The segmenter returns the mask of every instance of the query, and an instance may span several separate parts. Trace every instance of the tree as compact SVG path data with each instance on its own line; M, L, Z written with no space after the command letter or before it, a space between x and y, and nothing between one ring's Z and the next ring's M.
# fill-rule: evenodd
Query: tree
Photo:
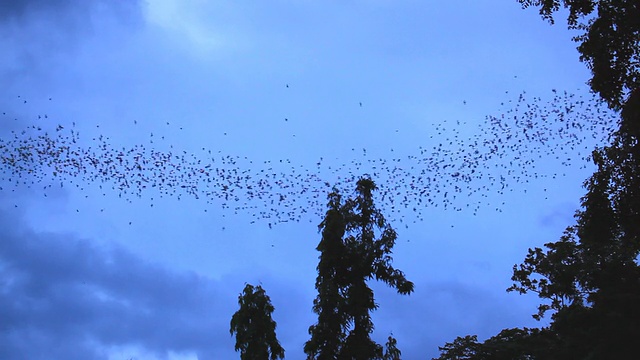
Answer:
M345 261L346 248L343 242L343 237L346 229L345 216L342 206L340 194L335 190L329 194L328 209L324 221L318 226L322 233L322 238L316 249L320 252L319 263L317 267L318 273L315 286L318 291L318 295L314 301L313 310L318 316L318 323L309 327L310 340L305 343L304 350L310 359L328 360L337 358L347 330L348 320L345 301L343 291L346 286L346 279L347 265Z
M638 137L632 126L622 127L613 136L612 145L597 149L593 153L592 158L598 170L584 183L588 193L581 199L582 208L576 214L576 225L569 227L559 241L545 244L545 250L540 248L530 249L523 264L514 267L512 279L515 283L508 290L522 293L533 292L545 301L539 308L536 318L540 318L548 311L553 311L550 329L555 332L563 345L555 352L565 358L623 358L633 350L634 339L640 337L640 330L637 325L640 321L640 267L638 263L640 252L640 156L638 148ZM636 92L630 97L621 113L622 123L632 124L629 119L638 118L640 106L640 93Z
M626 359L636 353L635 342L640 335L640 268L638 261L640 250L640 3L636 0L518 0L524 7L539 6L541 15L553 23L553 15L562 6L569 9L568 27L584 32L575 38L582 59L593 73L589 85L612 109L620 111L620 128L611 134L611 145L593 150L592 159L598 170L584 183L587 193L581 200L581 208L576 214L576 224L567 228L560 240L529 250L523 264L514 266L512 279L515 283L507 290L522 293L535 292L543 301L534 317L539 320L550 310L552 314L550 327L525 335L518 329L510 334L502 333L480 345L475 337L458 338L444 347L440 359L494 359L503 358L490 349L516 349L522 344L536 339L536 347L526 346L526 353L507 353L507 358L523 357L541 359ZM544 349L534 353L530 349ZM487 343L494 343L488 350Z
M581 31L580 35L574 37L574 41L579 43L578 50L581 55L581 60L585 62L592 73L592 78L589 83L593 91L599 94L611 108L620 110L632 91L636 91L640 86L640 3L635 0L518 0L524 8L532 6L539 7L539 11L542 17L554 23L553 14L560 10L561 6L569 10L569 15L567 20L569 28Z
M368 177L361 177L356 184L356 197L343 202L336 190L330 195L327 214L320 226L322 230L322 239L317 249L321 252L316 285L318 296L314 302L314 310L318 315L318 323L310 327L311 338L305 345L305 351L310 359L381 359L383 355L383 347L372 340L370 336L374 328L370 313L379 306L375 303L373 292L366 283L373 278L384 282L393 287L401 294L410 294L413 290L414 284L406 279L404 273L391 266L392 259L391 254L397 235L373 203L373 192L376 188L375 183Z
M232 317L230 324L230 334L236 334L236 341L235 350L240 352L242 360L261 360L270 359L272 360L284 358L284 350L275 336L276 322L271 318L274 308L264 290L260 285L255 287L247 283L242 294L239 295L238 301L240 308Z
M612 145L594 150L592 158L598 169L585 183L588 192L582 200L582 208L576 215L577 225L569 228L559 242L546 244L546 252L539 248L530 250L523 265L514 268L514 284L510 289L524 293L530 291L551 302L539 306L538 318L548 310L554 310L551 327L562 340L566 358L625 358L632 353L634 339L640 335L637 325L640 321L640 267L637 262L640 248L640 2L636 0L580 0L576 1L540 0L519 0L524 7L539 6L541 15L553 22L553 13L559 10L561 4L569 10L568 27L584 31L573 39L580 43L578 50L592 72L591 87L612 108L620 111L620 127L612 136Z
M414 284L406 279L404 273L393 268L391 255L397 234L374 204L373 199L373 191L377 189L375 184L369 177L363 177L356 182L356 198L347 200L345 204L347 218L346 229L349 234L344 241L347 247L347 262L350 267L348 274L348 287L346 292L348 313L353 322L353 326L345 341L341 354L348 359L376 359L382 357L382 347L371 340L370 335L374 328L370 313L378 307L374 300L373 292L367 284L367 280L374 278L384 282L397 290L401 294L410 294L413 290ZM376 239L376 229L379 235Z
M387 342L385 345L385 352L383 356L383 360L400 360L401 358L401 352L397 347L397 340L393 337L392 333L388 338Z
M550 353L554 343L555 339L552 333L547 329L514 328L502 330L499 334L479 343L476 335L462 337L458 337L451 343L446 343L445 346L439 348L441 355L433 360L517 360L540 359L549 359L553 358Z
M468 335L464 337L457 337L452 343L447 343L442 347L438 347L441 353L440 357L433 359L436 360L472 360L477 358L481 344L478 343L477 339L477 335Z
M618 137L613 146L594 151L593 160L599 169L584 183L588 193L582 198L582 209L576 213L577 225L567 228L563 237L557 242L545 244L546 251L540 248L530 249L524 263L514 267L512 280L516 283L507 290L523 293L533 292L546 301L539 306L539 310L535 317L539 319L549 310L554 311L550 328L562 340L563 346L556 352L567 358L625 358L635 347L633 339L640 337L640 330L637 325L640 321L640 267L637 260L640 254L639 219L640 206L638 180L639 168L638 161Z

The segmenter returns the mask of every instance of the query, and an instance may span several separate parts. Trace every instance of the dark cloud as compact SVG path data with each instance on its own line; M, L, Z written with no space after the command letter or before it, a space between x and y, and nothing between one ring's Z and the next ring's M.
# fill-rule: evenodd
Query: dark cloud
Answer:
M0 2L0 20L4 22L12 21L27 22L34 19L37 15L45 15L53 18L58 17L58 21L63 21L65 17L59 17L59 15L73 13L86 16L93 9L104 10L108 10L121 19L128 21L135 17L140 17L141 11L142 1L138 0L113 1L107 0L16 0L14 1L4 1Z
M16 83L20 85L30 84L32 88L36 81L41 88L46 78L57 69L65 66L79 44L83 41L99 33L107 33L124 28L133 28L142 23L143 2L139 0L121 1L97 0L21 0L19 1L0 1L0 35L3 39L0 49L4 56L0 63L0 78L8 91L7 86Z
M16 215L17 210L12 208L0 212L0 358L57 359L107 359L106 349L135 346L161 360L170 352L196 353L200 360L237 357L228 328L230 316L237 308L237 297L243 281L251 281L252 275L235 274L233 278L214 280L190 272L177 272L145 260L118 246L101 244L67 235L36 233L22 225ZM421 282L417 283L416 292L410 296L401 296L382 284L375 284L374 289L381 308L373 314L376 325L375 339L383 344L389 332L393 332L406 359L436 356L438 347L460 335L471 333L484 337L492 336L504 327L533 326L529 314L534 307L527 308L514 306L514 300L524 300L512 294L503 297L475 287L455 282ZM303 357L302 345L308 338L307 329L316 319L311 313L312 298L307 289L297 288L295 284L284 284L271 276L260 274L276 308L277 333L290 358Z
M67 236L35 233L17 226L15 217L2 212L0 250L0 359L97 359L106 358L105 348L130 345L140 347L162 359L169 351L197 353L200 359L213 359L233 356L233 344L226 326L235 306L236 290L228 286L192 273L176 273L156 264L152 264L116 246L105 246Z
M22 19L26 17L32 12L45 10L46 11L54 11L57 9L64 9L73 5L74 1L70 0L18 0L16 1L6 1L0 2L0 19L4 20L11 19Z
M36 116L33 112L37 110L43 112L38 115L43 115L48 104L41 103L56 93L56 88L72 88L79 84L68 77L74 77L74 59L78 54L79 48L91 44L99 48L104 47L102 43L104 38L112 38L115 43L128 36L143 23L143 0L112 1L108 0L17 0L15 1L0 1L0 51L0 81L3 85L0 98L0 132L4 133L11 130L23 130L25 125L24 119Z

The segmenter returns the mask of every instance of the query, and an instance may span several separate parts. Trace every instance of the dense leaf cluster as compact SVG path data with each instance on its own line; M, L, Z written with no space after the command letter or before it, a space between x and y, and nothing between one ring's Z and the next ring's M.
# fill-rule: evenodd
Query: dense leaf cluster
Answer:
M620 128L611 135L611 145L594 150L591 157L598 170L583 183L588 193L581 199L581 209L575 214L576 224L569 227L558 241L545 244L543 248L530 249L522 264L514 266L512 279L514 283L507 291L537 294L543 301L534 317L538 320L548 312L552 313L550 326L540 329L508 329L482 343L478 342L476 336L460 337L440 348L442 359L637 359L637 340L640 336L640 166L640 0L599 1L589 0L562 1L552 0L518 0L525 6L539 6L543 17L553 21L552 15L563 6L569 9L569 27L585 31L574 39L581 43L578 49L592 72L591 87L612 108L620 110Z
M635 93L627 102L621 114L621 129L614 134L612 145L594 150L592 158L598 170L584 183L587 193L581 200L582 207L576 214L576 224L567 228L564 234L558 241L545 244L543 248L530 249L522 264L514 266L512 279L514 283L507 291L516 291L522 294L532 292L538 295L543 301L534 317L539 319L548 312L552 313L550 326L542 329L510 329L519 335L514 338L498 335L499 341L494 337L480 344L474 336L460 337L440 348L442 359L632 359L640 333L640 240L640 157L638 135L631 124L639 123L640 96ZM505 357L500 354L516 351Z
M328 209L325 219L319 226L323 236L316 250L321 252L316 283L318 295L314 302L313 310L318 316L318 323L308 328L311 338L305 345L304 349L309 359L397 359L400 355L395 339L390 337L384 355L382 346L373 341L370 336L374 328L370 313L379 306L375 303L373 292L366 282L372 279L382 281L394 288L401 294L410 294L413 290L414 284L406 279L404 273L392 267L392 249L396 240L397 234L373 203L373 191L377 188L369 177L363 177L356 183L356 197L344 201L336 190L329 195Z
M275 331L276 327L276 323L271 316L274 310L269 297L260 285L255 287L251 284L247 284L237 300L241 308L232 316L230 324L230 333L236 335L236 341L235 350L240 352L242 360L269 360L284 359L284 350L277 339Z
M518 0L524 7L537 6L542 17L554 23L553 15L563 7L569 9L568 22L569 28L583 32L573 39L579 43L578 49L581 55L581 60L585 62L592 72L592 78L589 83L593 91L599 94L612 108L620 110L632 90L640 88L640 1L636 0Z
M477 339L477 335L468 335L464 337L458 337L452 342L440 347L441 355L438 359L443 360L516 360L539 359L548 358L550 351L550 345L554 344L556 339L550 331L546 329L515 328L502 330L498 335L492 337L481 343Z
M402 272L392 267L392 251L397 235L373 203L373 191L377 188L369 177L363 177L356 184L356 197L343 201L337 189L330 193L326 215L319 228L322 232L322 238L316 249L320 252L316 285L318 296L314 301L313 310L318 316L318 322L309 328L311 339L305 343L304 350L309 359L382 360L400 360L401 352L394 337L389 335L385 349L370 338L374 328L370 313L378 307L367 281L375 278L395 288L401 294L411 294L414 284L407 280ZM261 286L254 287L248 284L239 298L240 309L232 316L230 332L237 335L235 349L241 353L241 359L275 359L284 357L284 351L276 338L275 330L276 324L271 317L274 308Z

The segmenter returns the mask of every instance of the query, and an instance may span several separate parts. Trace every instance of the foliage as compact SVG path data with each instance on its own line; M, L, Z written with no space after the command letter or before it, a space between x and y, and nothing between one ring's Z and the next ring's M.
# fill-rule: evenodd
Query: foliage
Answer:
M368 286L366 281L374 277L393 287L401 294L410 294L413 290L413 283L407 280L402 272L393 268L391 264L391 254L397 235L395 231L387 222L379 210L374 206L372 193L376 188L375 184L370 178L360 178L356 185L356 198L347 200L345 204L347 217L347 230L349 234L344 241L347 247L347 262L351 268L348 274L348 287L346 292L347 308L347 313L353 321L353 327L347 337L342 349L342 355L349 359L376 359L382 357L382 347L369 338L374 328L370 313L378 307L374 300L373 292ZM381 233L379 238L375 238L375 228Z
M469 360L476 359L476 357L479 353L481 344L478 343L477 339L477 335L468 335L464 337L457 337L452 343L447 343L442 347L438 347L441 352L441 356L433 360Z
M566 358L622 358L633 350L634 339L640 336L640 330L637 325L640 321L640 266L638 262L640 251L640 166L637 136L631 132L622 129L615 134L613 145L594 151L592 158L598 169L585 183L588 192L582 199L582 209L576 213L576 225L567 229L564 236L557 242L545 244L546 251L539 248L530 249L524 263L515 267L512 279L515 284L508 289L522 293L533 292L546 301L534 317L539 319L548 310L554 311L550 328L562 340L563 346L556 351ZM623 122L629 123L628 116L638 116L637 110L640 97L632 96L625 106L622 116Z
M593 74L589 83L593 91L599 94L611 108L620 110L630 92L640 87L640 3L635 0L518 0L525 8L530 6L539 7L541 16L553 23L553 14L559 11L562 6L570 11L567 20L569 28L578 30L583 33L573 38L579 44L578 49L581 55L581 60L585 62Z
M513 329L506 329L502 331L497 335L488 339L482 343L479 343L476 335L461 337L457 337L452 343L446 343L443 347L439 347L441 354L436 360L514 360L537 359L549 359L550 349L554 346L555 338L548 329L531 329L527 328L521 329L515 328Z
M318 316L318 323L309 327L310 340L305 343L304 350L310 359L328 360L337 358L341 344L345 341L348 319L345 312L346 304L342 291L346 286L346 279L347 265L345 259L346 248L343 239L346 225L345 215L341 205L341 197L335 189L329 196L328 210L324 220L319 226L322 231L322 238L316 249L321 252L319 263L317 267L318 273L315 285L319 295L314 300L313 310Z
M247 283L242 294L239 295L238 301L240 308L232 317L230 324L230 334L236 334L236 341L235 350L240 351L242 360L259 360L270 359L272 360L284 358L284 351L276 337L276 324L271 315L274 309L269 298L264 290L260 285L255 287Z
M369 337L374 328L370 313L379 306L375 303L373 292L366 283L373 278L384 282L395 289L401 294L411 294L414 284L406 279L404 273L392 267L391 253L397 237L396 233L373 203L373 193L376 189L375 183L368 177L363 177L356 182L356 197L343 202L336 190L330 196L327 214L320 226L322 230L322 239L317 249L321 252L316 285L318 296L314 302L314 311L318 316L318 323L310 327L311 338L305 345L305 351L310 359L381 359L383 355L383 348Z
M512 279L515 283L507 290L522 293L535 292L543 301L534 317L539 319L551 310L552 318L550 326L541 330L515 329L505 330L498 335L480 344L475 336L460 337L441 348L441 359L626 359L637 352L635 341L640 335L640 267L638 263L640 252L640 1L590 0L519 0L524 7L539 6L543 17L553 22L552 14L559 10L561 5L569 9L569 27L585 32L573 40L580 42L579 51L592 72L591 87L612 109L621 110L620 128L610 135L611 145L594 150L591 157L598 170L584 183L587 193L581 200L581 209L576 212L576 224L567 228L560 240L545 244L543 248L530 249L522 264L514 266Z
M385 352L383 356L383 360L400 360L401 358L401 351L398 349L397 344L397 340L393 337L392 333L388 338L387 342L385 345Z

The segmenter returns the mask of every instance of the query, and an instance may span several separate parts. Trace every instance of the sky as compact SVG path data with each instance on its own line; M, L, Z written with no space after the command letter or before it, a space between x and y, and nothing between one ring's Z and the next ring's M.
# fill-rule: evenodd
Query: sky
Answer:
M525 10L515 1L314 1L28 0L0 3L0 113L0 216L0 358L54 359L237 359L228 325L245 282L263 286L273 303L278 337L288 359L304 359L303 345L316 318L312 311L320 235L317 230L326 209L326 195L334 187L346 196L353 194L354 179L367 174L378 184L377 204L398 233L393 265L415 283L415 292L406 297L372 280L379 309L374 312L374 340L383 343L392 332L405 359L429 359L438 355L438 347L460 335L477 334L483 340L505 328L545 326L531 318L539 301L532 295L507 294L513 265L522 262L528 249L558 240L579 207L583 182L594 169L584 158L603 138L613 118L587 92L588 74L562 21L551 27L532 9Z

